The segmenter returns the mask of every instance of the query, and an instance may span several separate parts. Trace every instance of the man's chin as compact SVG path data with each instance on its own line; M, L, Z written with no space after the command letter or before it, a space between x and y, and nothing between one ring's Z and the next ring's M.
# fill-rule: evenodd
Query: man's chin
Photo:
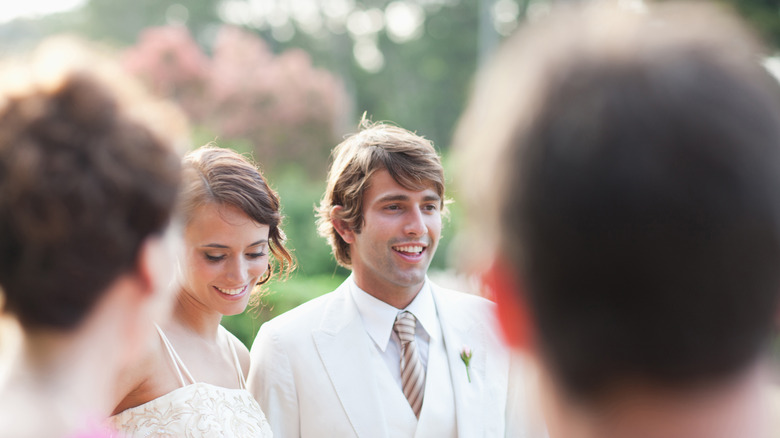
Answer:
M406 273L400 277L397 283L401 286L408 288L421 287L425 281L427 271L421 271L423 272Z

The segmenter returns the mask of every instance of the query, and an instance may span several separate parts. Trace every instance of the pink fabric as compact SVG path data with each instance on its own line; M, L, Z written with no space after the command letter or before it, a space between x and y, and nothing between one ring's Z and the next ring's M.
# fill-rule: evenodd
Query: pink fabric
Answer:
M111 434L107 432L101 431L91 431L83 433L82 433L68 437L66 438L111 438Z
M91 423L91 425L86 426L84 429L74 434L68 436L63 438L110 438L116 436L114 432L110 429L103 425L99 423Z

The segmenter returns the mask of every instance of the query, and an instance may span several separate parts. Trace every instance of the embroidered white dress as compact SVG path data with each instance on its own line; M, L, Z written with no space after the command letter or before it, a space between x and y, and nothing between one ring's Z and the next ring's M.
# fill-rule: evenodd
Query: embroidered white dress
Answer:
M246 384L233 343L228 339L240 383L240 389L231 389L201 382L196 382L160 328L158 330L177 372L182 386L173 391L141 405L126 410L109 418L109 424L119 432L118 436L132 438L142 437L179 438L242 438L247 437L272 438L272 431L258 403L246 389ZM220 326L223 335L227 338L227 331Z

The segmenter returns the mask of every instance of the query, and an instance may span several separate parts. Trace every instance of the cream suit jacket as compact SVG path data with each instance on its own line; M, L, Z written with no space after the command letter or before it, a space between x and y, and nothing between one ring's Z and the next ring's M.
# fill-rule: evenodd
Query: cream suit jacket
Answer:
M343 283L338 289L304 304L263 324L251 349L252 365L250 369L248 385L267 417L276 438L298 437L309 438L320 437L398 438L396 424L402 417L400 412L386 412L377 401L380 396L375 373L387 370L372 370L367 365L375 362L376 348L363 326L359 313L349 292L349 284ZM453 387L457 431L459 438L497 437L523 437L523 419L518 417L520 387L516 387L519 379L509 377L510 357L495 330L493 303L483 298L444 289L432 284L432 291L441 326ZM469 346L473 353L470 365L471 383L467 379L465 366L460 357L463 345Z

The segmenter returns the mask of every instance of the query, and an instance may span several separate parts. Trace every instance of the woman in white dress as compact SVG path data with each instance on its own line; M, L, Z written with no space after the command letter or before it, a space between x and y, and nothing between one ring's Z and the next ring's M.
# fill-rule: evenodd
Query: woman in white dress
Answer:
M270 278L274 269L288 275L294 265L291 254L284 248L278 197L255 166L237 152L205 145L185 156L180 210L184 221L184 248L179 262L178 283L179 290L171 319L157 328L160 338L152 345L143 362L130 367L121 383L122 398L110 420L112 425L126 436L191 437L271 437L271 431L258 404L245 388L245 379L249 366L249 352L241 342L220 325L222 316L242 313L247 306L253 291Z

